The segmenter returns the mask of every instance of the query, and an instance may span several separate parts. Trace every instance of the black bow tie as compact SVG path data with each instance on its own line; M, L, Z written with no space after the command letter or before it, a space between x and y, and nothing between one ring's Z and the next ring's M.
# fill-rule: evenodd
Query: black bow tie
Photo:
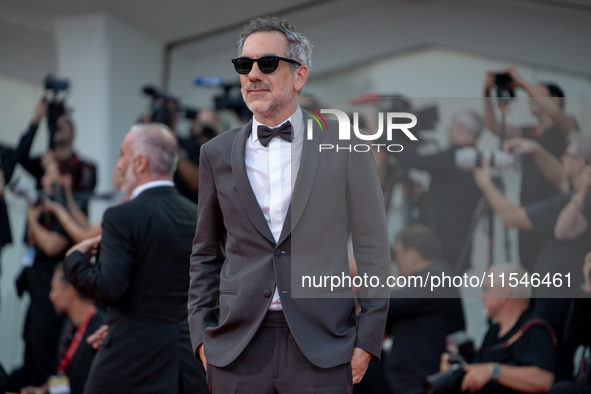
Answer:
M292 127L290 121L287 121L279 127L274 128L270 128L261 124L257 128L257 132L258 138L261 144L265 147L267 147L272 138L278 136L284 140L291 143L292 141Z

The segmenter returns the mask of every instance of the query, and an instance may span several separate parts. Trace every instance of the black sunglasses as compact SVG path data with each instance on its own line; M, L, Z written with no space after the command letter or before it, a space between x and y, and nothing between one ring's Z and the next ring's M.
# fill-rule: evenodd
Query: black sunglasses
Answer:
M247 75L252 69L254 63L256 60L259 70L263 73L268 74L273 72L277 69L280 60L301 66L299 62L295 60L287 58L275 56L264 56L257 59L253 59L246 57L241 57L232 59L236 72L242 75Z

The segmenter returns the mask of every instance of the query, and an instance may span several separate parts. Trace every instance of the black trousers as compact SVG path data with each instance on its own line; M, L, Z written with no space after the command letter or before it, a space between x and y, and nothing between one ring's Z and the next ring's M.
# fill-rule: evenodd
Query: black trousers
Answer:
M290 331L282 311L269 311L263 323L252 340L240 356L228 366L220 368L208 364L207 371L207 380L211 394L352 394L352 375L350 363L345 364L330 368L320 368L309 362L296 343Z

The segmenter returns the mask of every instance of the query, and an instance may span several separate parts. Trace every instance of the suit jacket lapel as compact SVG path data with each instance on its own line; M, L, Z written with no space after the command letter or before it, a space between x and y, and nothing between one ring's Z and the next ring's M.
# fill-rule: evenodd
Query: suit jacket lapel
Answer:
M304 117L304 138L301 155L300 166L297 172L297 176L289 207L278 243L282 243L285 239L297 225L305 209L316 175L320 155L319 146L321 138L320 133L322 132L315 122L313 122L313 140L307 140L307 125L308 119L313 119L303 111Z
M245 159L245 154L246 142L250 135L252 130L252 120L240 130L234 140L232 150L232 171L238 195L241 203L248 217L260 233L264 236L275 245L275 240L273 236L250 184L246 170Z

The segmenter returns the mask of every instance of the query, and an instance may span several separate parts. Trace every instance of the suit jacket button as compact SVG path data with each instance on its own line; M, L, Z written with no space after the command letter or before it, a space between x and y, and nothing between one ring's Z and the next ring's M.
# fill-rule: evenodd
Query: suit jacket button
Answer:
M271 292L271 291L267 289L268 290L264 290L263 295L268 298L269 297L270 297L272 293Z
M281 249L277 249L274 251L274 255L276 256L280 256L282 253Z

